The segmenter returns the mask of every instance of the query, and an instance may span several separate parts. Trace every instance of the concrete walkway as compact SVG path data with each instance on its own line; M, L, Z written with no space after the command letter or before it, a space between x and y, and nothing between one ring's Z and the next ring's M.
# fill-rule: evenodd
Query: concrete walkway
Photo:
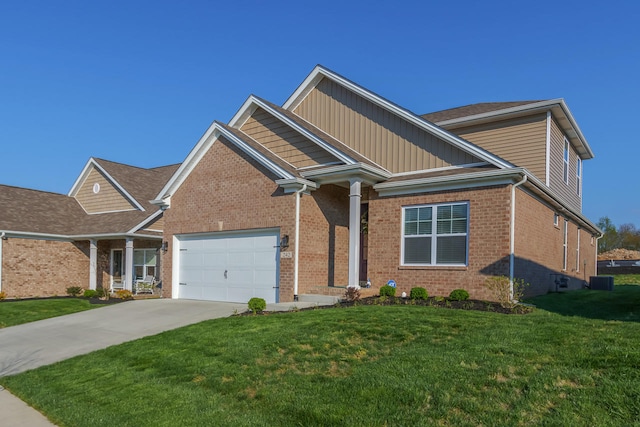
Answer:
M80 355L169 330L211 319L230 316L235 313L246 311L247 304L186 300L160 299L149 299L121 303L100 308L11 327L0 329L0 377L19 373ZM0 390L0 413L2 413L2 426L53 426L44 416L5 390ZM330 303L327 301L318 301L309 300L293 303L267 304L267 311L286 311L296 308L302 308Z

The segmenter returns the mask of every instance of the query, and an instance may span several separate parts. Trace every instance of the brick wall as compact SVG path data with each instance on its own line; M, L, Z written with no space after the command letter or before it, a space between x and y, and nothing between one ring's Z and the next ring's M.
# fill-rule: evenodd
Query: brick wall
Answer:
M2 291L6 293L7 298L20 298L42 296L66 295L66 288L72 286L87 287L89 280L89 242L74 243L49 240L10 238L1 242L3 246L2 255Z
M516 196L515 253L516 257L514 276L525 280L530 285L527 294L532 295L543 294L557 289L556 281L561 275L570 277L569 289L581 289L590 276L595 274L595 240L591 244L591 234L584 229L580 229L576 223L569 220L567 224L567 257L566 270L563 269L564 216L559 215L558 224L554 226L554 215L556 211L525 191L518 189ZM580 235L580 252L577 251L578 231Z
M369 229L368 275L374 287L378 288L391 279L396 280L398 287L398 293L404 291L408 293L412 287L418 286L425 287L431 295L440 295L447 296L453 289L462 288L468 290L472 298L487 299L491 298L483 285L487 275L508 275L510 199L510 185L475 189L381 198L371 191L369 205ZM412 205L446 203L451 202L469 202L469 262L467 267L401 267L402 207Z

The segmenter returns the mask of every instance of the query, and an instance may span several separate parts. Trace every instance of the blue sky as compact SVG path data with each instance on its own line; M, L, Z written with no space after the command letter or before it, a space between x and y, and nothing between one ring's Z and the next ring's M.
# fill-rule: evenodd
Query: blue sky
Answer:
M91 156L147 168L181 162L213 120L228 121L252 92L280 105L318 63L419 114L480 102L564 98L597 157L584 163L584 214L595 222L605 214L617 225L630 222L640 227L640 146L635 126L638 122L640 91L640 2L537 1L533 2L493 1L327 1L319 2L281 1L63 1L56 2L23 0L3 3L0 16L0 183L66 194Z

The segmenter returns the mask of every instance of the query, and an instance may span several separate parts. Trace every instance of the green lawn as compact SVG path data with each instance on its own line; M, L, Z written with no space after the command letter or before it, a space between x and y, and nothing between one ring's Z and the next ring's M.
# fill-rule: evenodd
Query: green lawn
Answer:
M88 300L72 298L65 298L63 299L29 300L17 301L4 301L0 302L0 328L12 326L44 319L96 308L102 306L90 304Z
M611 426L640 425L640 323L636 314L621 304L608 304L618 310L608 321L592 315L602 299L639 300L640 286L620 286L613 292L587 291L550 295L529 301L545 305L558 298L573 310L539 309L528 315L507 315L416 306L364 306L212 320L121 345L1 380L1 384L40 410L61 426L210 426L214 425L261 426L289 425L312 426L506 425Z

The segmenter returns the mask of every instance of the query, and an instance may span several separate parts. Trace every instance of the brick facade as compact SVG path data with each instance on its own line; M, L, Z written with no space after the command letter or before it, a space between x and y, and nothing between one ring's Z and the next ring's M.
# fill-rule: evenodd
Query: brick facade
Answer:
M368 261L368 274L374 288L379 288L392 278L398 285L397 293L409 292L412 287L420 286L426 288L430 295L448 296L451 291L458 288L466 289L472 298L491 299L490 295L483 286L486 277L493 275L509 275L509 228L510 206L510 186L498 186L473 189L394 197L377 197L374 191L369 192ZM469 202L469 261L466 267L401 266L402 214L403 206L455 202Z
M49 296L66 295L66 288L72 286L87 287L89 280L89 242L67 242L48 240L10 238L2 243L2 290L8 298L19 298Z

